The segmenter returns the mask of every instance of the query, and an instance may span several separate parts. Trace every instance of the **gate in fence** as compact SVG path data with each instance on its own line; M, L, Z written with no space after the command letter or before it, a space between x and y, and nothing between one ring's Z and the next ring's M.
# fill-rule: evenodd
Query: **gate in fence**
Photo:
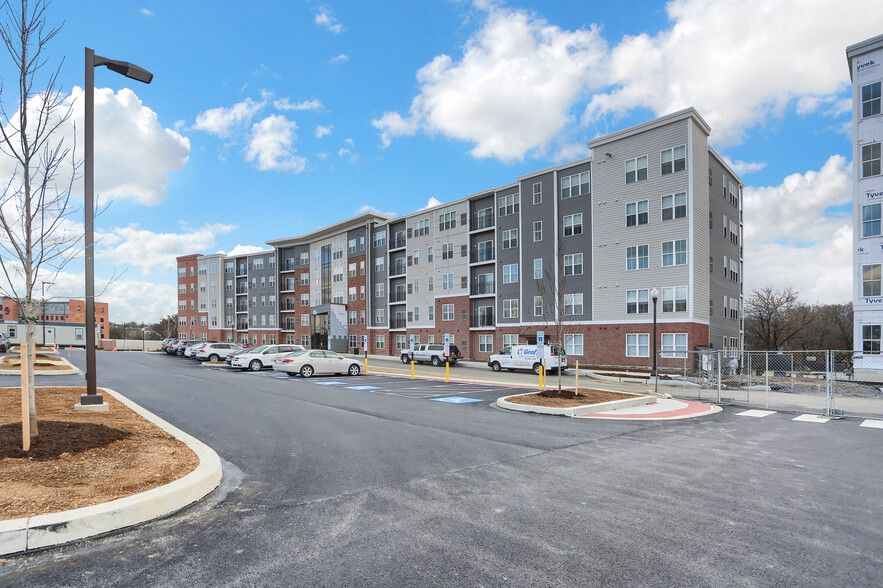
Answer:
M883 411L883 356L861 357L853 352L832 350L775 352L726 350L700 350L687 352L662 352L659 356L660 374L659 391L679 397L764 408L820 414L827 416L859 416L882 417ZM868 368L855 370L858 359ZM879 373L880 382L870 381L874 373Z

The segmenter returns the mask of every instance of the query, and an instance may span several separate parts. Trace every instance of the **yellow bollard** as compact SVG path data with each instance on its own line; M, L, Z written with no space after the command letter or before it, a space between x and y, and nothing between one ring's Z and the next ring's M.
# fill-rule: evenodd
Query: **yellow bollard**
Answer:
M366 376L368 373L368 359L366 356L364 360L365 366L364 372Z
M450 363L448 362L446 362L446 382L449 382L450 380Z
M542 392L544 388L543 386L544 382L543 383L544 375L544 367L541 363L540 367L539 380L539 388L540 392Z
M413 360L410 362L411 366L411 379L415 379L415 363Z

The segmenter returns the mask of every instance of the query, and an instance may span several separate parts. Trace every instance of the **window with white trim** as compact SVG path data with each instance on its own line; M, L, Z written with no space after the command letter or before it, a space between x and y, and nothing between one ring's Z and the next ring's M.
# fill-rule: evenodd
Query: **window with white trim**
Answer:
M881 82L878 81L864 86L863 85L861 90L862 112L862 118L881 114Z
M454 303L448 304L442 304L442 321L450 321L454 320Z
M543 278L543 262L542 258L535 258L533 261L533 277L538 280Z
M582 234L582 213L578 213L571 215L565 215L563 219L563 225L564 237Z
M396 334L396 349L401 351L408 348L408 343L407 336L403 334Z
M505 249L514 248L518 246L518 229L511 229L507 230L504 230L502 234L502 248Z
M500 197L498 206L499 210L499 216L501 217L518 213L520 204L520 193L516 193Z
M384 230L373 233L372 240L373 247L377 248L378 247L382 247L386 245L386 231Z
M626 223L627 227L648 224L649 220L649 200L637 201L639 202L631 203L626 205Z
M564 199L590 193L590 172L586 171L568 176L562 177L561 182L561 198Z
M455 212L449 212L447 213L443 213L439 215L439 231L448 230L457 227L457 219L456 221L457 213Z
M686 217L687 213L687 204L686 193L677 193L677 194L662 196L662 221Z
M448 273L442 275L443 290L449 290L454 288L454 273Z
M684 145L661 151L661 175L665 175L685 170L686 166L686 150Z
M567 355L583 355L583 334L565 334L564 337L565 351Z
M582 275L583 271L583 253L579 253L575 254L564 255L564 276L578 275Z
M686 352L688 348L688 337L687 333L661 333L661 350L665 355L665 357L682 358L686 357Z
M503 318L518 318L518 299L503 299Z
M503 347L509 346L516 345L518 340L518 334L503 334Z
M633 183L647 179L648 175L648 156L642 156L625 161L625 178L626 184Z
M537 182L532 185L533 201L534 206L542 202L542 183Z
M649 245L637 246L627 247L627 270L649 269Z
M571 294L565 294L564 299L564 314L571 316L581 316L583 313L583 293L575 293Z
M662 300L662 312L685 312L687 309L687 286L678 286L676 287L664 287L661 294Z
M385 267L385 258L383 257L377 257L375 260L375 270L376 272L380 272L384 271Z
M881 175L881 143L875 143L862 146L862 177L864 178Z
M649 334L643 333L631 333L626 335L626 357L649 357L649 345L650 343Z
M375 315L374 320L375 324L379 324L385 322L385 309L380 308L382 309L375 309Z
M662 243L662 266L665 267L677 265L683 265L687 263L687 242L684 238L683 240L669 241Z
M542 221L534 221L533 224L533 241L538 242L542 241Z
M649 289L646 289L627 290L627 314L644 314L649 313Z
M479 352L488 352L488 353L493 351L493 335L489 334L480 334L479 337Z
M869 354L877 355L881 353L881 325L863 325L862 328L863 352Z
M512 283L518 283L518 263L515 264L508 264L503 266L503 284Z
M534 317L539 317L543 316L543 310L544 306L543 301L543 296L534 296L533 313Z
M442 243L442 260L452 259L454 255L453 243Z
M420 220L415 223L414 228L413 235L416 237L430 234L430 222L428 218Z
M881 264L862 265L862 297L876 297L881 296Z
M872 237L881 235L881 203L862 206L862 237Z

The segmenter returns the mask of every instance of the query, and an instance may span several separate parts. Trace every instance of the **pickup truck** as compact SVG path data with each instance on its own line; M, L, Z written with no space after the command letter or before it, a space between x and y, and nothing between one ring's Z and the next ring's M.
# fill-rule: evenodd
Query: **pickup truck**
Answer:
M419 363L429 362L434 366L438 366L444 363L455 364L460 358L460 353L457 345L450 345L448 355L444 350L444 345L438 344L416 344L413 353L408 348L401 351L401 361L406 364L412 361Z

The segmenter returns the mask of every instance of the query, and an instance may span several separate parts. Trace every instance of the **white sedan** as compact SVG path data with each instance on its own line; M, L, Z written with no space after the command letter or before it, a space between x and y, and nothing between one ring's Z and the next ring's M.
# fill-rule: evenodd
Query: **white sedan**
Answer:
M303 349L301 345L286 344L284 345L264 345L254 348L250 348L234 356L231 362L232 367L244 370L257 371L272 366L274 360L294 351Z
M360 374L361 368L358 362L347 358L335 352L326 350L300 350L278 358L273 361L273 369L291 376L300 375L305 378L310 377L315 374L347 374L351 376L356 376Z

